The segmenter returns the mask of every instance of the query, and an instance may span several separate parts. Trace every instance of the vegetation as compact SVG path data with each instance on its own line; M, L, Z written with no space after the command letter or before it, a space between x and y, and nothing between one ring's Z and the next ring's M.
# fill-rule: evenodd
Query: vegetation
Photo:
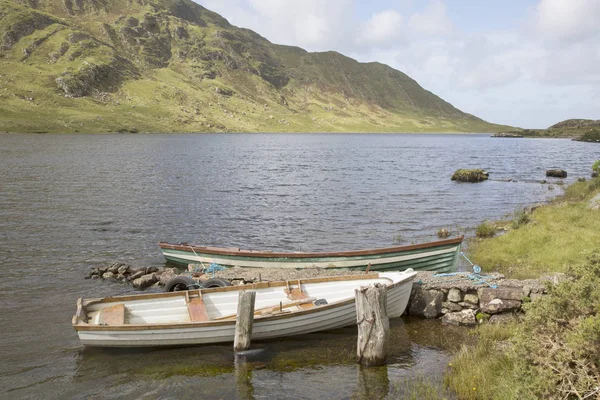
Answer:
M566 188L565 194L549 205L535 209L532 214L516 213L512 230L499 237L473 242L470 247L472 259L488 268L496 268L514 278L538 277L543 273L555 271L565 272L565 278L547 288L548 294L537 300L524 299L523 306L524 314L515 322L504 325L482 324L473 333L478 339L474 344L467 342L456 355L446 372L445 383L463 399L568 399L597 398L600 394L600 231L600 213L588 207L588 199L600 191L600 177L589 181L577 182Z
M574 138L574 140L589 141L595 142L600 141L600 120L574 119L570 119L568 120L562 121L545 129L524 129L512 130L502 133L496 136L503 137L542 137L565 138Z
M451 180L461 182L469 182L474 183L483 181L489 179L489 173L484 170L480 169L459 169L452 175Z
M486 238L495 236L495 235L497 231L496 225L488 221L485 221L476 227L476 236L479 238Z
M600 160L598 160L593 164L592 168L593 172L597 172L595 173L600 174Z
M230 25L225 19L190 0L149 0L144 2L83 0L75 2L0 0L0 132L201 132L212 131L351 132L494 132L511 128L489 123L459 110L419 85L405 74L380 63L361 63L334 52L310 53L296 47L275 45L253 32Z
M521 214L513 224L514 229L494 239L474 242L470 245L471 258L476 264L481 265L487 270L497 270L515 278L534 278L549 272L564 272L568 265L584 261L585 252L595 249L600 241L600 215L597 210L590 209L585 201L600 191L600 178L596 178L583 182L576 182L565 189L564 195L556 199L553 204L538 208L530 215ZM477 237L483 237L490 229L482 224L477 230ZM523 223L526 219L530 223Z
M475 331L479 338L476 345L464 345L451 364L446 376L446 384L458 393L460 399L535 399L540 398L557 399L582 398L594 394L600 385L600 292L600 252L595 252L588 256L587 261L568 268L567 275L569 279L549 288L549 294L534 302L525 304L525 316L521 322L504 325L482 325Z

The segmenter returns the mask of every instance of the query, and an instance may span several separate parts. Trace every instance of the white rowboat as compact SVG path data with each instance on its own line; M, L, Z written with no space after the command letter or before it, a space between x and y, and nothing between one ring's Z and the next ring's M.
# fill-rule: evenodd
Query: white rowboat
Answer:
M340 328L356 324L355 290L371 284L380 283L387 285L387 311L390 318L400 317L406 308L416 272L408 271L306 279L283 282L264 282L248 285L186 291L78 300L77 311L72 323L83 345L106 347L146 347L207 344L233 342L235 330L235 317L240 290L256 290L256 296L252 340L262 340Z

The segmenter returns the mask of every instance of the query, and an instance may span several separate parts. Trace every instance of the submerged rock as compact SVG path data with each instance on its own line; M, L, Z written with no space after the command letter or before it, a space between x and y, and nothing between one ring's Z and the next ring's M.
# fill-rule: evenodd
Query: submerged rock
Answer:
M546 176L548 177L563 178L567 178L567 173L565 170L559 169L552 169L546 171Z

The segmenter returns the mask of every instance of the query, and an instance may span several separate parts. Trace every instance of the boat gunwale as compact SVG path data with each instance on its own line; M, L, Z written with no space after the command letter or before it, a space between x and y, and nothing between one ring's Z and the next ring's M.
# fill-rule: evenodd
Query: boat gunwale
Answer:
M235 325L236 319L229 320L176 323L150 324L97 325L80 321L72 324L76 331L131 331L162 330L211 327L216 326L220 326ZM267 322L290 318L319 312L344 306L355 302L355 298L352 297L347 299L309 309L302 309L293 311L283 314L275 315L255 316L254 320L257 322ZM137 300L143 298L177 297L172 295L174 294L185 296L188 291L181 292L162 293L142 295L113 297L83 301L84 307L95 304L112 302ZM380 277L379 274L355 275L364 279L387 279L391 281L386 287L387 291L393 289L414 279L417 273L413 271L395 283L389 277ZM219 291L232 291L223 289L239 288L236 290L246 290L256 284L210 289L200 289L200 291L209 290L212 292ZM329 281L327 278L311 278L306 280L301 279L301 283L323 283ZM285 281L265 283L278 283L277 287L286 285ZM354 276L342 276L354 279L346 279L350 281L357 280ZM289 282L296 282L299 280L292 280ZM272 286L266 286L262 288L274 287ZM313 282L319 279L321 282ZM341 281L339 279L330 281ZM339 277L328 277L331 278L341 278Z
M176 250L180 251L227 256L235 256L257 258L316 258L339 257L357 257L371 255L383 255L393 253L431 248L462 243L464 239L464 234L456 238L442 240L433 242L429 242L412 245L408 245L384 248L359 250L332 252L275 252L263 251L241 250L233 250L225 248L210 247L187 244L175 244L164 242L159 242L158 246L162 249Z

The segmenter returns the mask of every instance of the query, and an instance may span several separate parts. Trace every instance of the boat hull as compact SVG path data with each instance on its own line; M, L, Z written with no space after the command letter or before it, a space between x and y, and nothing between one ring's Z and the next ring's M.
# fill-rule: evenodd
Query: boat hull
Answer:
M233 342L235 331L235 320L217 320L199 323L142 324L107 326L76 323L74 326L83 345L94 347L151 347L211 344ZM267 340L280 337L306 334L321 331L335 329L356 324L355 301L353 297L348 298L348 293L352 293L353 288L344 288L345 299L310 309L293 312L286 314L262 317L255 317L252 334L252 340ZM406 271L403 278L387 286L387 311L390 318L400 317L407 306L415 273ZM164 304L163 313L179 314L178 298L170 293ZM257 291L257 305L274 301L271 292L262 293ZM138 318L143 318L143 308L148 306L142 301L136 306L130 302L128 306L137 308ZM231 296L232 305L226 307L225 314L236 307ZM328 287L324 287L322 291L330 291L336 281ZM229 301L226 293L221 301ZM359 281L355 285L357 289L363 283ZM212 306L207 296L208 309ZM316 296L320 296L320 292L313 292ZM237 296L237 290L230 295ZM106 303L107 307L114 303Z
M458 238L412 246L362 251L331 253L275 253L246 251L234 249L218 249L207 247L159 243L160 248L166 260L175 263L185 265L192 263L198 263L208 266L213 263L226 267L263 268L286 268L303 269L312 268L358 270L365 270L368 266L371 271L400 271L408 269L442 272L451 272L456 271L459 256L461 249L462 238Z

